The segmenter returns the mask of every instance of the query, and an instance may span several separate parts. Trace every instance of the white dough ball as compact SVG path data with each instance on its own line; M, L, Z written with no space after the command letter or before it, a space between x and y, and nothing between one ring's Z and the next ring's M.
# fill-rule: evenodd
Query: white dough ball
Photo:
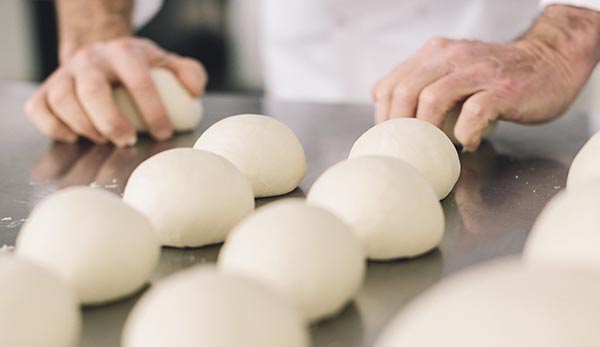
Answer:
M57 276L44 269L12 255L0 255L0 345L10 347L74 347L78 345L81 322L79 308L76 297L69 287Z
M555 347L573 346L590 347L600 345L600 330L597 325L600 320L600 301L597 296L600 291L600 277L598 273L543 269L529 269L513 259L509 260L504 259L467 270L448 278L413 301L387 327L376 343L376 347L395 347L400 346L423 347L455 346L468 347L530 347L534 346Z
M159 153L141 163L132 173L125 188L123 199L148 217L154 225L159 238L163 245L178 247L195 247L222 242L233 227L254 209L254 200L250 184L240 171L228 161L219 155L189 148L176 148Z
M567 179L567 189L571 189L578 186L585 187L586 183L591 181L600 179L600 132L598 132L590 138L577 154L571 164Z
M250 180L255 197L264 197L280 195L288 193L295 189L305 176L307 169L305 155L302 146L293 131L283 123L271 117L251 114L244 114L226 118L214 124L202 134L193 147L221 155L233 163Z
M122 298L139 290L146 282L158 261L160 253L160 247L151 224L143 215L124 203L115 195L103 190L87 187L74 187L65 189L51 195L38 204L26 221L18 235L16 246L17 254L57 273L73 288L82 304L97 304Z
M353 158L366 155L381 155L390 156L402 160L416 168L433 187L439 199L445 198L453 188L460 175L460 162L456 149L450 140L440 129L428 122L413 118L398 118L381 123L366 131L354 144L348 158Z
M445 121L443 125L442 130L455 145L460 145L460 142L456 138L454 134L454 129L457 121L460 114L461 109L460 107L452 110L446 115ZM494 121L485 128L482 133L482 138L486 138L490 137L493 133L496 127L498 121Z
M559 192L545 207L536 220L525 245L524 257L528 262L538 264L550 264L554 266L571 266L590 267L600 271L600 179L577 189Z
M126 322L122 337L122 347L193 347L198 346L223 347L308 347L308 333L298 312L284 300L271 291L252 281L220 274L214 268L207 266L198 266L175 274L160 282L142 297L130 314Z
M203 115L203 110L201 102L189 92L172 71L161 68L154 68L150 71L151 77L158 92L160 99L173 128L176 131L186 131L195 129L201 120ZM134 101L126 88L122 87L118 87L113 90L113 95L119 109L127 119L138 132L146 132L148 129Z
M444 217L442 208L435 193L427 181L411 166L395 158L380 156L364 156L340 162L327 170L317 179L308 193L307 200L310 204L322 207L332 212L349 224L362 242L369 259L384 260L399 258L415 257L427 252L438 246L444 233Z
M357 292L363 281L365 270L365 255L360 243L347 225L329 212L317 207L308 206L301 200L289 199L270 204L258 210L237 226L227 239L220 253L218 262L220 269L226 272L239 274L256 279L276 290L298 307L307 321L313 321L338 313Z

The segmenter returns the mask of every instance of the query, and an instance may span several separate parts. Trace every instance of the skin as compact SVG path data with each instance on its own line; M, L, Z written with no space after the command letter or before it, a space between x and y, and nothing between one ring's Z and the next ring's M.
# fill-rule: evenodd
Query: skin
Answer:
M426 43L420 50L396 67L372 88L372 98L376 103L375 122L379 123L393 118L414 117L428 121L439 127L443 125L447 112L462 104L462 109L453 133L466 151L474 151L480 144L483 130L492 122L499 119L520 123L532 124L545 122L556 118L566 110L588 78L600 57L600 14L594 11L570 6L555 5L547 7L530 30L516 41L505 44L435 38Z
M152 137L158 140L166 140L172 136L172 128L150 75L151 67L162 67L172 70L193 96L203 95L207 77L204 67L196 60L165 51L149 40L132 37L130 20L132 0L57 0L57 10L59 19L60 51L60 65L27 102L25 109L28 118L45 134L57 140L71 143L82 137L99 144L110 142L119 147L134 145L137 140L136 132L120 112L112 95L112 87L123 84L129 91L147 126Z

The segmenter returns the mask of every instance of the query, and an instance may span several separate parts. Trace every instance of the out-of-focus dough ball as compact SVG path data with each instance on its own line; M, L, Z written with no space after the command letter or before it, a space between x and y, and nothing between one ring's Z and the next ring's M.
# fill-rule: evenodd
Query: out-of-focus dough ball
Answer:
M252 281L221 274L211 267L199 266L175 274L160 282L142 297L130 314L125 325L122 337L122 347L192 347L196 346L227 347L243 346L248 347L309 347L308 333L299 313L283 299L262 286Z
M411 166L398 159L381 156L362 156L338 163L327 170L318 178L311 188L307 197L308 203L327 209L349 224L362 242L369 258L379 260L414 257L427 252L438 246L444 233L444 217L442 208L430 184Z
M4 346L27 347L75 347L78 343L80 332L80 314L77 300L71 289L56 275L38 266L9 254L1 254L0 259L0 345Z
M183 86L174 73L169 70L161 68L154 68L150 70L151 77L158 92L160 99L170 121L173 129L176 131L186 131L195 129L201 120L203 115L203 108L201 102L190 94L188 90ZM138 132L146 132L148 129L135 103L126 88L122 87L118 87L114 89L113 94L119 109L127 119Z
M306 175L307 167L303 147L292 130L281 122L273 118L261 115L245 114L226 118L214 124L202 134L193 147L221 155L233 163L250 180L255 197L264 197L280 195L288 193L295 189Z
M291 199L273 203L261 208L237 226L227 239L220 253L218 264L223 271L247 276L258 280L278 291L300 310L307 321L312 321L336 314L348 303L361 286L365 270L365 256L361 244L346 224L328 211L312 206L307 206L302 200Z
M133 171L126 185L123 200L145 214L154 225L159 238L163 245L178 247L195 247L222 242L233 227L254 209L254 200L251 187L248 181L239 170L223 157L209 152L187 148L177 148L162 152L144 161Z
M349 158L353 158L368 155L379 155L390 156L402 160L416 168L433 187L439 199L445 198L454 186L460 176L460 162L456 149L450 140L440 129L428 122L413 118L399 118L389 120L373 127L360 136L353 146L350 153Z
M596 180L600 180L600 132L598 132L590 138L577 154L571 164L567 179L567 189L572 189L576 187L585 187L588 182Z
M462 108L458 107L450 111L447 115L444 123L442 129L444 132L452 142L452 143L456 145L461 145L454 135L454 129L460 113L461 109ZM493 133L496 127L497 123L498 122L494 121L486 127L483 131L482 135L482 139L490 137Z
M160 253L160 245L151 224L143 215L124 203L114 194L98 189L87 187L75 187L65 189L51 195L38 204L22 227L16 242L16 253L20 256L28 259L59 274L75 291L82 304L96 304L118 299L134 293L144 285L157 263Z
M466 270L447 279L418 297L403 310L384 330L375 347L395 347L400 346L423 347L455 346L468 347L529 347L533 346L556 347L572 346L591 347L600 345L600 330L597 325L600 320L600 301L597 296L600 291L600 275L595 272L586 272L526 268L516 259L493 262Z
M546 206L536 220L526 243L524 251L524 258L528 263L539 264L545 264L555 266L567 266L590 267L600 271L600 179L589 183L584 187L577 187L568 191L559 192Z

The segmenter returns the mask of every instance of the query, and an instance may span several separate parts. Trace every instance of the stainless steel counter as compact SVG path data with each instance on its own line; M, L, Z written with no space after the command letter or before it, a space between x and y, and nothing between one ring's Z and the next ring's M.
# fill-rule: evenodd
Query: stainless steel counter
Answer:
M586 112L572 112L558 121L547 125L532 127L501 124L489 142L484 143L477 153L461 155L462 171L460 179L453 192L443 202L446 220L446 232L441 248L415 260L369 263L366 281L356 300L338 317L311 327L314 347L334 347L371 346L384 324L409 300L448 274L472 264L504 255L519 253L534 219L546 202L564 186L569 163L577 151L590 135L589 116ZM289 195L303 196L317 177L329 166L346 157L354 140L372 124L372 108L365 106L262 102L259 98L218 95L210 95L205 98L206 116L197 132L177 136L171 142L155 143L144 137L134 148L116 149L110 146L95 146L85 143L70 145L53 143L40 135L26 121L22 110L25 99L35 89L32 85L0 84L0 114L1 120L0 153L0 245L12 245L21 224L38 201L56 190L73 185L93 185L120 194L131 171L143 160L153 154L172 147L191 146L202 131L222 117L240 113L265 113L273 115L287 124L296 132L305 148L310 170L299 188ZM121 326L139 295L115 304L84 309L84 325L81 347L118 347ZM216 260L219 246L194 249L164 248L160 263L153 276L153 282L179 269L198 263L210 263ZM267 203L273 199L261 199L258 204Z

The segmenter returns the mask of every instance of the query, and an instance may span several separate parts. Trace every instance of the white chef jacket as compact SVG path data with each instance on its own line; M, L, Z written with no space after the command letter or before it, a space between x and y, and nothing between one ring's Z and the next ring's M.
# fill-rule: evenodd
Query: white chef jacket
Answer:
M439 36L458 39L462 38L498 42L510 41L527 30L533 22L540 9L551 4L568 4L600 11L600 0L502 0L256 0L245 0L244 6L258 6L258 15L255 19L258 36L257 53L261 62L263 86L267 96L287 100L333 102L368 102L373 84L420 47L428 38ZM158 9L161 0L137 0L135 7L136 13L143 10L147 2Z

